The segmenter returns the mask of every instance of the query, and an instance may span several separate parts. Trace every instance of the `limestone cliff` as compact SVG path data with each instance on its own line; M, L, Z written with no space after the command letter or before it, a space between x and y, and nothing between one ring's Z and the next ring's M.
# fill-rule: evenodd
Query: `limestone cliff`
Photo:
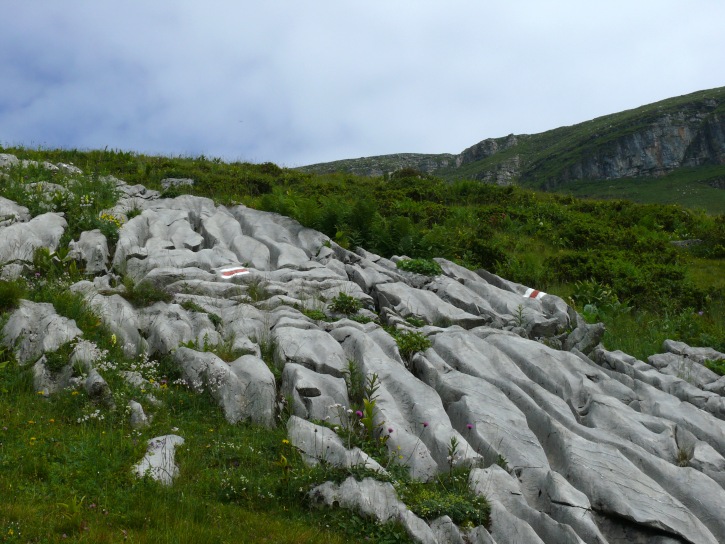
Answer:
M456 154L398 154L347 160L307 166L303 170L314 172L345 171L364 175L377 176L404 168L413 168L448 179L477 179L504 185L515 183L549 189L574 180L609 180L623 178L657 177L681 168L696 168L711 165L725 165L725 87L674 98L574 125L532 135L511 135L500 138L488 138Z

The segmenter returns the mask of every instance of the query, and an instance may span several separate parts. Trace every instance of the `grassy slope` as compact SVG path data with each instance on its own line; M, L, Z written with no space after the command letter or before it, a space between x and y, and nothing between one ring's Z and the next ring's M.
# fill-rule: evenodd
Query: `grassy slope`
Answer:
M322 475L309 474L285 448L283 429L262 432L248 425L227 426L210 400L189 395L182 389L171 387L161 395L166 405L156 412L152 428L136 436L121 413L78 425L77 420L90 412L87 398L69 393L49 401L36 397L27 372L0 361L0 494L8 499L0 503L0 537L10 541L8 531L23 530L23 541L61 541L65 532L71 541L116 542L127 537L134 542L313 542L349 542L374 533L373 541L395 541L396 535L348 514L311 512L297 490ZM124 180L157 188L164 177L191 177L197 182L192 192L225 203L240 202L258 206L270 202L289 207L289 212L311 226L319 227L323 212L365 205L386 215L382 220L401 234L393 243L423 232L449 257L465 264L471 257L454 244L484 236L507 256L506 270L564 297L574 293L574 284L547 281L547 259L572 254L558 235L599 236L606 251L608 222L633 223L632 231L656 245L680 232L687 222L702 230L715 220L674 207L641 207L623 202L599 203L511 188L484 187L476 183L449 186L432 179L370 180L347 175L316 176L278 168L274 165L228 164L209 158L155 157L112 151L6 149L21 158L71 162L98 176L113 174ZM702 316L685 307L635 312L610 319L605 343L609 349L622 349L639 357L658 351L663 339L706 335L725 341L725 315L721 298L715 298ZM188 441L179 457L182 474L177 486L167 490L151 483L134 481L128 474L129 461L140 459L145 439L170 432L176 426ZM723 258L701 258L684 251L675 254L697 287L707 290L724 289L725 268ZM101 347L112 349L109 335L95 332L94 320L76 318L88 337L96 336ZM237 478L232 500L219 494L226 476ZM351 234L349 219L341 214L331 230ZM57 292L46 289L35 296L57 302ZM283 469L282 454L293 464ZM122 392L121 384L111 386Z
M521 159L522 175L518 181L521 186L550 189L580 196L590 196L596 198L625 198L644 203L679 203L686 206L705 209L712 213L725 213L725 190L714 189L706 185L707 180L725 178L725 165L692 169L685 168L674 171L664 178L627 180L560 183L562 172L581 158L607 146L618 139L643 129L662 116L669 114L694 112L700 110L704 101L713 98L723 102L715 111L720 114L725 108L725 86L673 98L570 126L562 127L534 135L517 135L518 144L484 159L455 167L446 167L436 170L435 174L447 180L474 179L481 172L492 170L516 156ZM385 165L384 171L392 171L397 155L388 156L353 159L305 167L305 171L318 172L348 171L363 172L379 162ZM421 158L444 157L435 155L420 155Z

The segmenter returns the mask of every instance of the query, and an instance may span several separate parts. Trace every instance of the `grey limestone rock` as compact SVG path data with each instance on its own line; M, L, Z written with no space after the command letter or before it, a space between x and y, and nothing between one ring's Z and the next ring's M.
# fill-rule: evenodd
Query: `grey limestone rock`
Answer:
M226 419L231 423L236 423L241 420L249 419L255 423L269 427L274 426L274 416L276 393L274 377L262 360L248 354L228 364L209 352L200 352L180 346L174 353L174 359L180 367L188 385L195 390L200 391L206 388L224 411Z
M347 468L359 467L386 474L385 469L363 451L356 447L350 449L346 448L340 437L332 429L314 424L306 420L293 415L287 422L287 431L290 443L301 451L307 463L312 464L324 462L333 466Z
M184 187L194 186L194 180L189 178L163 178L160 183L164 190L171 188Z
M453 305L444 301L432 292L413 288L403 282L376 284L374 291L377 304L381 309L388 308L404 318L413 317L425 320L428 324L442 326L459 325L468 329L478 326L485 325L491 321L487 316L475 315L460 309Z
M323 505L331 506L336 504L344 508L357 510L362 515L375 518L381 522L394 521L400 521L404 526L414 541L427 544L434 544L438 542L434 533L426 523L411 512L398 499L392 484L367 478L359 482L350 477L339 485L329 482L316 487L309 494L313 503Z
M32 262L34 251L39 248L46 247L52 252L56 250L61 237L67 225L66 221L61 215L54 213L47 213L35 217L27 222L15 223L5 227L0 227L0 264L16 261Z
M81 261L85 262L85 271L89 274L96 274L106 272L109 255L108 244L106 238L98 229L93 229L95 230L82 232L78 241L71 241L68 246L70 250L68 256Z
M179 472L179 469L175 462L175 448L184 444L184 438L174 434L156 437L149 440L146 453L140 462L133 467L133 471L137 477L141 478L147 476L167 486L172 485Z
M335 377L342 378L347 368L347 358L341 346L334 338L324 331L315 328L303 329L292 326L282 327L280 323L273 331L277 346L275 357L277 364L282 365L286 363L296 363L309 368L320 374L328 374Z
M332 424L339 425L345 423L357 424L356 420L345 411L349 404L345 380L316 372L298 364L288 362L284 367L282 375L281 391L285 398L291 399L293 413L306 419L328 421Z
M83 334L82 331L77 327L75 321L58 315L52 305L48 303L35 303L26 300L22 300L18 309L13 312L2 330L2 338L5 345L13 348L17 359L20 364L34 363L43 353L56 351L60 346Z
M465 544L461 532L449 516L443 516L431 522L430 527L433 532L437 542L440 544Z
M129 423L132 429L139 429L147 427L150 423L145 413L141 404L133 400L128 402L129 413Z
M16 156L9 154L2 153L0 156L0 168L6 169L18 165L19 161Z
M28 208L3 197L0 197L0 227L5 227L14 223L30 221L31 217Z

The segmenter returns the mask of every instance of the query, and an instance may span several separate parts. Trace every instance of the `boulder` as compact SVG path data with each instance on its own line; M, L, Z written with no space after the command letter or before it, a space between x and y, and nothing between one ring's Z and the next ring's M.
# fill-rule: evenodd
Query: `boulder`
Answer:
M179 366L188 386L197 391L207 390L221 407L227 420L232 424L248 419L255 423L269 427L274 426L275 404L276 394L274 378L264 362L254 356L246 355L228 364L209 352L200 352L180 346L174 353L174 359Z
M137 477L142 478L147 476L163 485L170 486L179 473L179 468L175 462L175 448L184 444L184 438L174 434L156 437L149 440L146 453L140 462L133 467L133 471Z
M109 259L109 253L108 244L106 238L99 229L93 229L95 230L82 232L78 241L71 241L68 246L70 250L67 257L84 262L85 273L92 274L104 273L107 269L106 266Z
M384 474L388 472L373 459L357 447L351 448L346 448L339 436L331 429L317 425L296 416L291 416L287 424L287 432L291 444L299 450L308 464L316 464L320 462L324 462L332 466L351 469L357 467L364 468Z
M75 321L58 315L51 303L35 303L26 300L22 300L18 309L13 312L2 330L2 340L5 345L14 349L16 360L22 365L33 363L39 359L43 353L56 351L60 346L83 334L82 331L77 327Z

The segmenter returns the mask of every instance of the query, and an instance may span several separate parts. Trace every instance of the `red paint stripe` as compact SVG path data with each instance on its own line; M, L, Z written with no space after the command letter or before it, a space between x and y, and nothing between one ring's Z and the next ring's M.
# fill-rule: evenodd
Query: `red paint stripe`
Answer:
M538 290L534 290L529 296L529 298L534 299L540 294L540 291Z
M233 276L234 275L240 273L248 272L248 270L244 268L240 268L238 269L228 270L221 273L222 276L225 277Z

